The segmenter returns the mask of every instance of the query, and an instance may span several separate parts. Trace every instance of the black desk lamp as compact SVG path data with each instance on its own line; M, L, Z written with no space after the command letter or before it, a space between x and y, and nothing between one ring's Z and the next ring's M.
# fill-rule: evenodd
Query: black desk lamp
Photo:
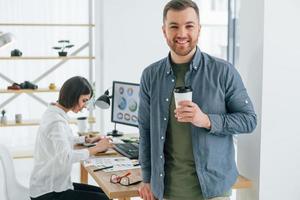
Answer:
M109 91L107 90L106 89L105 93L98 98L95 103L96 106L102 109L108 109L110 106L110 98L112 98L112 96L109 96Z
M110 106L110 98L112 98L112 96L109 96L109 90L106 90L105 93L98 98L95 103L96 106L102 109L108 109ZM116 127L116 123L115 123L114 127L114 131L113 129L111 133L110 131L107 135L115 137L123 136L123 133L117 130Z

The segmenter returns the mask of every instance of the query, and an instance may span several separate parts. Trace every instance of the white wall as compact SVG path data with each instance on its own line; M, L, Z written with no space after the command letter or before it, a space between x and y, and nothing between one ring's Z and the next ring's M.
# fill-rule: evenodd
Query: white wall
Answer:
M253 185L252 189L240 190L237 193L237 199L244 200L255 200L259 199L259 182L260 164L261 122L261 109L262 87L263 52L263 30L264 16L263 14L264 2L260 0L255 0L249 1L243 0L241 2L240 15L240 19L238 27L240 31L240 54L239 61L236 67L237 67L243 79L244 83L253 102L258 118L258 125L255 131L250 135L239 136L237 146L237 161L240 174L245 176L253 181Z
M114 80L139 83L141 74L143 69L152 63L166 56L168 52L168 48L164 40L161 29L162 21L162 14L163 6L166 1L147 1L133 0L129 1L111 0L104 0L100 2L96 2L96 40L96 55L99 59L96 62L96 74L98 74L98 78L96 78L97 88L98 94L111 87ZM110 109L103 111L104 115L100 115L101 124L100 126L102 131L106 132L113 129L113 125L110 121ZM117 129L127 132L138 132L137 128L119 125L117 125Z
M249 190L241 191L238 195L240 199L245 199L276 200L287 199L296 200L300 199L300 185L299 181L300 173L300 132L298 127L299 119L300 105L299 107L300 97L299 89L300 81L299 76L300 72L297 60L300 56L299 46L300 42L300 28L297 20L300 16L299 10L300 6L300 2L295 0L280 1L278 0L266 0L263 2L259 0L248 1L244 0L241 4L241 53L240 66L243 76L246 77L248 88L254 99L259 116L259 120L260 124L257 129L255 135L251 136L247 141L240 140L238 154L245 159L239 159L239 164L241 170L254 180L254 190Z
M300 28L297 22L300 17L300 2L295 0L288 0L284 2L277 0L265 0L264 62L263 73L262 123L261 168L261 174L260 199L300 199L300 184L298 179L300 178L300 138L299 121L300 105L299 107L300 97L299 89L300 81L299 77L300 71L297 61L300 57L300 52L299 48L300 42Z
M96 83L97 87L96 92L98 96L111 86L113 80L125 81L138 83L143 69L152 63L168 55L169 49L164 39L161 28L162 22L163 9L168 0L158 0L154 1L138 0L123 1L117 0L103 0L101 1L95 1L96 45ZM195 0L203 12L200 13L201 17L201 21L204 25L202 29L199 45L206 47L205 51L208 51L215 55L217 52L221 51L220 47L225 45L223 41L227 37L226 30L226 22L227 24L226 12L211 12L210 1ZM96 110L101 121L96 125L103 132L109 131L114 127L110 120L110 110L102 111ZM131 128L127 126L118 125L120 130L130 132L136 132L137 128ZM214 25L208 27L205 25Z

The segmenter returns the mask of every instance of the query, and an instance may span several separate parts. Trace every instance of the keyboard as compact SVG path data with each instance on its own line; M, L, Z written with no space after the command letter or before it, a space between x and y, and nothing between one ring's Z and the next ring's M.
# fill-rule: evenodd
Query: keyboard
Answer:
M139 155L138 147L138 143L117 143L119 144L114 144L114 149L118 152L124 156L128 157L130 159L138 159L138 153Z

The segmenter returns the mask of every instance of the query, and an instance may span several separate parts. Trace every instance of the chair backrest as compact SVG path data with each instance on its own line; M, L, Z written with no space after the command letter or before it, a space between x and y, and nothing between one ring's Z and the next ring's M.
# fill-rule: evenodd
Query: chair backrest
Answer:
M29 189L23 186L17 181L14 168L13 161L9 151L8 150L4 145L0 144L0 159L2 166L4 178L4 193L7 199L8 200L28 200L30 199L29 194Z

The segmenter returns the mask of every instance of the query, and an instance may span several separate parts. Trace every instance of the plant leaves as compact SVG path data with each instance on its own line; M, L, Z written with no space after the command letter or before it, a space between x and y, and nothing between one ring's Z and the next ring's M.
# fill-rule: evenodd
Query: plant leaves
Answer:
M66 45L65 48L70 48L74 46L75 45Z
M51 47L54 49L58 50L62 49L62 47Z
M59 40L58 43L69 43L71 41L67 40Z

